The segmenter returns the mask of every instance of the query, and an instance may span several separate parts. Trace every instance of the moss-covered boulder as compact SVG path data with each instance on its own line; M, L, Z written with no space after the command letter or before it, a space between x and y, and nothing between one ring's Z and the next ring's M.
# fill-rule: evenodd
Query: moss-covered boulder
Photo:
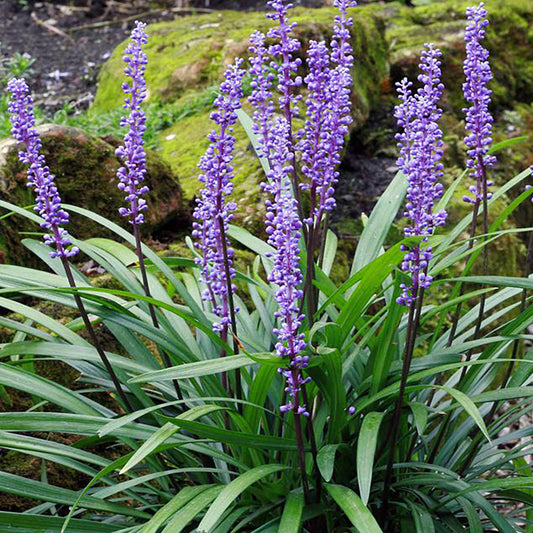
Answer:
M451 111L460 112L464 104L462 97L462 84L464 80L463 63L465 54L464 37L466 9L474 3L470 0L438 0L411 9L399 3L389 6L382 12L387 24L386 37L390 47L390 58L392 79L396 80L404 76L415 77L421 50L426 42L434 42L443 51L443 79L446 89L447 103ZM484 45L489 49L494 79L491 83L494 109L499 110L510 107L511 102L530 102L533 98L533 2L526 0L486 0L485 4L489 14L490 23Z
M246 57L248 53L249 37L255 30L267 31L272 24L262 12L245 12L223 11L214 14L187 17L151 25L147 29L149 41L145 48L148 58L146 74L148 89L148 102L174 102L190 94L220 83L224 69L237 57ZM354 23L352 30L354 52L358 60L354 73L354 84L353 97L356 116L364 120L380 92L380 86L387 74L386 46L380 24L370 11L360 8L352 12ZM124 79L122 58L125 44L124 42L115 51L100 73L99 84L93 107L94 112L108 111L121 105L124 97L121 87ZM295 36L304 43L303 53L309 40L330 39L336 10L331 8L309 10L295 9L292 17L298 25L295 29Z
M52 172L55 176L63 201L89 209L117 223L127 224L117 212L123 202L123 194L117 187L116 171L121 164L114 152L118 143L117 139L91 137L81 129L48 124L39 127L43 144L43 153ZM188 219L188 212L182 201L182 192L168 165L156 153L148 152L146 182L151 191L147 198L149 208L146 214L145 232L154 233L170 222L183 223ZM12 138L0 141L0 195L3 199L19 206L28 206L34 203L32 192L26 185L26 169L18 160L18 151ZM20 243L21 237L20 232L38 229L21 216L14 216L0 220L0 249L2 261L30 264L32 256ZM69 230L76 237L85 238L105 235L103 228L90 220L73 214Z
M148 57L147 78L149 103L171 106L178 119L160 134L161 153L179 179L186 198L191 199L199 189L197 164L207 145L206 135L213 126L209 119L212 98L206 97L213 93L212 87L220 83L225 67L238 56L247 57L249 36L256 29L267 31L271 24L263 13L247 13L227 11L210 15L194 16L148 26L149 40L146 49ZM353 71L354 81L352 96L355 127L361 126L367 119L379 96L388 76L387 49L381 24L366 7L353 11L354 23L352 30L354 51L358 63ZM239 205L237 222L251 229L263 218L260 183L263 179L263 173L243 129L239 125L236 129L237 144L235 156L235 197ZM97 93L92 111L97 113L110 111L122 104L123 65L122 60L124 45L120 45L102 69ZM294 31L304 44L302 55L310 39L330 39L336 10L331 8L306 10L294 9L294 20L299 24Z

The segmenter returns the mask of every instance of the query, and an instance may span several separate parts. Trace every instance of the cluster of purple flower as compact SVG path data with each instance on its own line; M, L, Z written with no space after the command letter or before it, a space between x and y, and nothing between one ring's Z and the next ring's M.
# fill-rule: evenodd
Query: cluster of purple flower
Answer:
M212 113L211 118L219 127L219 131L213 130L208 137L211 144L201 159L199 167L203 172L199 179L204 185L198 196L194 215L195 219L193 235L197 241L196 246L201 250L201 257L196 260L201 267L201 280L206 286L202 299L211 303L214 312L220 320L213 325L214 330L220 332L227 331L230 321L230 310L228 304L229 286L233 292L235 288L227 278L227 273L232 278L236 275L232 263L233 251L226 236L229 222L233 219L233 212L236 208L235 202L227 201L233 190L233 171L232 160L235 141L232 131L237 118L237 111L241 106L241 100L243 96L242 82L245 71L240 68L243 61L239 59L226 72L225 79L220 88L220 93L214 104L217 110Z
M411 285L402 284L402 294L397 301L404 305L411 305L417 296L419 289L428 287L433 279L427 273L428 263L432 256L431 246L422 246L437 226L444 224L446 216L444 211L433 213L435 202L441 197L443 189L438 180L442 177L442 165L441 161L443 150L442 132L438 125L442 112L438 105L443 89L440 66L441 51L429 43L422 54L420 67L422 72L418 78L422 86L413 95L411 83L405 79L398 83L398 91L400 102L395 111L396 118L403 131L395 136L399 142L400 154L398 165L406 176L409 184L405 216L410 222L404 233L408 237L421 237L423 242L418 242L413 247L403 246L406 253L402 266L403 270L411 274Z
M354 62L351 46L349 42L350 36L349 27L354 23L347 15L347 8L358 6L355 0L335 0L333 5L340 10L340 15L336 16L330 51L324 41L310 41L307 61L309 73L305 80L309 95L306 101L307 115L302 140L299 147L302 155L302 171L309 181L301 186L311 190L311 214L305 222L311 226L318 227L325 212L333 210L336 204L334 197L335 187L338 180L338 166L345 136L352 120L350 112L351 105L350 90L352 82L351 69Z
M489 23L484 3L467 9L467 16L469 23L465 31L466 53L466 59L464 65L464 72L467 80L463 85L463 90L466 101L472 105L464 110L466 117L466 128L469 133L465 138L469 157L467 165L471 172L470 176L476 180L476 184L470 187L470 191L474 197L464 196L464 200L470 203L482 203L484 196L488 200L491 196L487 189L492 184L487 181L487 168L494 165L496 158L488 153L492 143L492 128L493 118L489 110L492 91L486 86L492 78L492 74L489 60L489 52L480 44L485 36L485 29Z
M68 223L69 219L68 213L64 211L54 178L45 162L44 156L40 154L41 144L39 133L35 128L35 119L33 107L33 100L25 80L13 78L9 81L7 89L11 96L9 108L13 137L23 149L19 153L19 160L28 166L28 186L34 188L36 199L36 205L35 210L44 218L40 226L51 232L44 237L44 243L56 249L50 253L51 257L60 257L67 258L75 255L78 251L78 247L72 246L66 230L62 226Z
M302 62L293 55L302 47L292 33L295 23L289 21L288 12L293 5L282 0L271 0L267 3L274 11L267 16L278 24L267 33L274 43L266 47L264 34L256 31L251 38L251 55L252 93L250 100L254 107L254 132L258 135L261 147L261 155L269 161L268 183L263 184L264 190L273 198L267 202L267 225L268 241L275 250L272 257L274 265L269 280L277 287L275 295L279 308L276 314L279 325L274 331L278 338L276 349L279 356L288 359L288 368L281 370L287 381L286 391L290 400L281 410L307 415L307 407L300 403L299 392L308 379L304 379L301 372L308 364L308 357L301 354L306 346L303 334L299 332L303 317L300 310L301 301L303 297L299 242L302 236L303 223L315 228L319 226L323 214L335 206L333 195L341 149L350 123L350 90L353 61L349 29L352 21L347 15L347 9L356 5L354 0L335 0L334 5L341 11L335 20L334 33L330 48L324 41L310 43L307 59L309 73L304 80L309 94L306 100L306 121L303 129L294 134L292 120L297 112L301 96L296 91L304 82L297 72ZM311 190L311 210L308 217L301 219L297 187ZM301 153L302 171L309 181L305 184L299 184L296 178L296 152ZM280 115L274 118L276 107L273 100L274 87L280 93L278 102Z
M131 38L126 47L123 60L126 64L124 71L127 77L131 78L131 85L125 82L122 87L126 96L123 108L129 110L129 115L122 117L120 125L129 129L124 137L124 145L117 148L116 153L124 162L125 166L120 168L117 173L119 180L118 188L126 192L125 199L129 206L120 208L119 211L122 216L130 218L130 223L136 225L144 223L144 216L143 211L147 209L147 202L141 197L149 191L148 187L141 185L144 180L146 169L146 155L144 149L143 135L146 129L146 117L141 105L146 96L146 87L145 74L147 58L142 46L149 41L145 29L146 24L137 21L131 34Z
M273 200L267 200L266 230L269 242L276 251L272 254L273 266L268 280L277 287L275 297L279 307L275 314L280 326L273 331L279 339L276 348L278 356L289 358L289 369L281 370L287 381L286 391L291 399L288 404L282 407L283 412L293 408L298 414L307 414L306 407L298 404L298 391L308 380L301 377L301 370L307 366L308 357L299 355L306 346L303 334L298 331L303 319L299 307L304 292L299 288L302 282L302 275L299 265L299 241L301 237L302 222L299 217L297 202L294 197L289 176L293 169L293 155L291 151L290 133L288 121L281 116L270 125L271 149L269 183L264 183L263 187L271 196Z

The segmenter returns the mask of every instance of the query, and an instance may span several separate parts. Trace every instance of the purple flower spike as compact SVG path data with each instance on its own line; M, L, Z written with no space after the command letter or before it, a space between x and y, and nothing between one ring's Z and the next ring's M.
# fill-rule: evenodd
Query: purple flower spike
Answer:
M467 12L468 24L465 35L466 49L466 58L463 69L467 80L463 85L463 91L465 98L472 106L463 110L466 114L466 129L468 133L464 140L468 148L468 158L467 166L471 171L470 176L476 180L476 185L469 188L474 198L465 195L464 200L470 203L478 204L483 201L484 193L490 185L486 178L486 169L494 165L496 158L488 153L492 143L492 128L493 118L489 111L492 91L486 86L492 78L491 68L489 62L489 52L480 44L486 33L485 29L489 23L483 2L477 6L468 8ZM487 200L491 197L491 193L487 193Z
M122 216L130 218L130 223L136 225L144 223L143 211L147 209L147 202L141 197L149 191L148 187L142 185L146 171L146 157L143 136L146 129L146 117L141 105L146 96L146 87L145 74L147 58L142 46L148 42L145 30L146 24L136 21L130 40L126 47L123 60L126 64L124 71L127 77L131 79L130 83L124 83L122 87L126 96L123 108L129 111L129 115L121 118L120 126L129 128L124 138L124 145L119 147L115 153L121 158L125 166L120 168L117 173L119 180L118 188L126 193L125 201L129 203L128 207L122 207L118 210Z
M267 14L267 17L279 24L268 31L268 37L278 42L269 47L269 54L274 58L279 59L281 64L278 65L275 60L271 62L271 67L278 72L278 90L280 93L279 104L290 126L292 118L297 112L297 102L302 98L298 95L294 94L294 90L303 84L301 76L294 76L301 64L301 59L293 57L293 54L300 49L300 42L291 36L293 29L297 23L290 23L288 17L288 11L294 6L284 0L270 0L266 3L273 9L273 13Z
M233 170L232 162L235 139L232 133L237 117L236 111L241 108L241 100L243 96L242 81L245 71L241 69L242 59L237 59L233 65L226 71L225 80L220 87L220 93L214 104L217 110L212 113L211 118L219 127L219 131L214 130L207 136L211 143L199 164L202 174L199 179L204 185L196 201L194 216L197 221L193 225L193 235L197 240L196 246L201 252L202 257L196 260L201 267L201 280L207 287L202 297L206 301L211 302L215 315L220 318L220 322L213 324L213 330L223 333L227 332L231 319L229 315L228 284L225 262L226 253L228 258L230 279L235 277L235 270L232 264L233 251L226 236L229 223L232 219L236 204L228 200L233 191Z
M405 79L397 85L400 102L395 111L395 115L398 124L403 131L396 136L400 150L398 165L406 176L409 184L405 216L410 223L405 230L406 237L423 237L422 242L410 248L403 246L406 253L402 266L403 270L410 273L412 281L410 285L402 284L402 295L397 299L400 304L411 305L417 297L420 288L427 289L433 280L427 273L428 264L433 256L431 247L423 245L436 227L445 224L446 212L433 213L436 201L442 196L443 188L439 180L442 176L442 157L443 149L442 132L438 125L442 112L438 105L443 89L440 66L441 52L431 44L426 46L421 59L419 81L422 85L414 95L411 90L412 84Z
M253 131L260 138L261 152L261 156L268 159L270 155L268 147L269 143L269 130L270 122L274 113L274 108L272 88L275 77L274 71L268 64L269 55L265 45L265 35L257 30L252 35L250 39L251 44L250 49L250 68L252 93L249 98L250 103L254 106L253 121Z
M332 55L333 62L344 67L351 68L353 64L352 48L350 44L350 33L348 28L353 25L353 20L347 16L347 9L357 7L358 3L354 0L334 0L333 5L342 12L335 18L334 35L331 45L333 50Z
M282 412L291 410L298 414L308 415L306 407L299 402L299 390L309 380L302 378L301 370L308 365L308 357L300 354L306 346L303 334L298 331L304 317L300 314L299 301L304 295L300 287L302 283L302 275L299 265L300 256L299 241L301 237L302 223L299 218L297 202L293 195L290 179L294 164L290 138L290 128L286 119L280 117L271 123L271 170L269 175L270 183L263 183L263 188L271 194L272 199L267 201L266 231L268 235L268 242L276 251L271 255L274 264L268 280L277 286L275 297L279 307L275 314L280 326L273 331L279 338L275 348L278 356L289 359L289 369L279 369L286 379L286 391L290 399L288 404L281 408Z
M314 224L314 216L318 209L316 205L318 192L324 186L327 173L326 168L328 160L331 137L330 125L332 116L330 86L332 75L330 68L330 52L325 42L310 41L307 59L309 73L305 79L309 94L305 102L307 110L307 116L304 128L304 134L299 146L302 156L302 171L307 178L309 183L300 185L302 189L311 189L311 217L305 221L309 226Z
M341 12L335 19L334 31L330 54L324 42L317 43L312 41L309 48L308 57L309 74L305 80L309 90L309 96L306 100L307 112L307 120L301 145L303 165L302 171L309 178L311 193L311 218L305 220L307 224L318 226L325 212L333 210L336 204L334 197L335 188L339 174L337 168L340 162L340 154L352 120L350 113L351 106L350 91L352 82L351 69L353 65L353 59L349 28L353 22L347 15L347 9L358 4L352 0L337 0L333 3Z
M69 222L69 214L63 210L60 197L54 179L47 166L43 155L39 153L41 148L41 141L38 132L35 128L35 119L33 107L33 100L25 80L13 78L8 82L7 90L11 96L8 108L12 125L12 136L22 148L19 154L19 160L27 166L28 186L34 189L36 200L36 205L35 209L44 220L40 225L51 233L44 236L44 243L56 249L50 253L51 258L60 257L68 258L77 255L78 247L72 247L67 231L62 226Z

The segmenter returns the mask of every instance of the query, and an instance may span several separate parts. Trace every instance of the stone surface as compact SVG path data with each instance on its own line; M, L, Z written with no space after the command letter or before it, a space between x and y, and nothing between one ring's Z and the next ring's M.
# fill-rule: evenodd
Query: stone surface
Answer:
M256 29L267 30L270 24L263 13L247 13L226 11L208 15L188 17L149 26L147 81L149 89L149 104L172 109L174 114L181 117L160 134L161 155L169 164L181 183L186 199L192 199L199 189L197 164L207 145L206 135L213 126L209 119L214 86L220 83L225 67L237 56L247 57L248 37ZM381 22L373 16L370 9L363 8L351 11L354 18L353 43L357 64L353 71L354 83L352 94L354 114L354 127L360 127L368 118L379 97L388 77L387 50ZM239 205L235 222L253 230L261 224L264 212L259 185L264 175L242 126L238 125L235 132L237 139L235 170L236 198ZM107 112L121 105L122 99L121 84L123 80L122 44L103 68L93 110L98 113ZM328 8L310 10L294 9L294 18L297 23L296 34L305 44L311 39L330 39L336 10Z
M410 9L404 2L371 3L352 10L355 22L352 32L356 61L354 68L354 129L348 150L358 147L355 157L394 157L393 140L395 125L391 115L394 98L394 82L405 76L414 78L424 42L433 41L443 49L443 75L446 88L444 103L449 128L444 130L448 146L446 156L449 165L463 165L465 148L462 144L462 96L465 11L471 0L436 0ZM149 101L163 110L172 109L171 125L160 133L161 154L179 178L187 199L192 199L199 188L197 163L207 144L206 135L212 126L208 118L213 89L220 81L224 68L237 55L247 56L247 38L256 27L264 31L269 24L263 13L226 12L189 17L149 26L147 79L150 91ZM491 20L487 40L494 72L494 110L498 120L496 136L498 140L509 133L502 117L517 106L533 100L533 3L523 0L511 0L503 4L497 0L487 0ZM259 225L263 213L259 184L264 176L243 130L237 126L235 195L239 204L237 222L251 228ZM122 44L101 71L100 83L93 110L102 114L121 105ZM294 10L298 36L304 41L330 37L334 10L326 8L313 10ZM391 172L386 171L374 178L380 180L379 189L390 179ZM354 206L348 206L342 217L354 211ZM362 182L373 177L361 175Z
M116 173L120 163L114 152L119 140L112 138L101 138L91 137L80 129L48 124L39 127L43 143L43 153L52 172L55 176L63 201L89 209L121 225L127 224L117 211L123 200L123 194L117 187ZM157 154L149 151L147 161L148 171L146 181L152 192L146 197L149 205L144 230L147 234L156 232L171 222L184 223L188 217L188 212L182 201L182 192L169 167ZM11 139L0 140L0 194L3 199L20 206L28 206L34 203L32 192L26 185L26 168L18 161L16 143ZM18 215L1 220L0 249L6 261L16 259L18 264L30 261L31 255L20 243L21 238L20 231L39 231L35 226ZM86 218L72 215L69 230L74 236L82 238L104 236L105 232L102 227Z

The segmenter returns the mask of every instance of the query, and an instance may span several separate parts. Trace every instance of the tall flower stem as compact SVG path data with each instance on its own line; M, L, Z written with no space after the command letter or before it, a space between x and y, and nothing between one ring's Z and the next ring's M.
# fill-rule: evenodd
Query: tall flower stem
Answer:
M218 220L222 243L222 250L224 258L224 265L227 288L227 296L229 312L230 325L232 336L233 355L238 355L239 353L236 313L233 296L233 289L231 281L232 278L230 268L230 259L228 251L226 231L223 219L219 217ZM242 387L242 382L240 369L235 369L235 379L236 395L237 399L242 400L243 396ZM242 412L242 403L238 403L238 408L239 412Z
M447 342L447 346L450 347L453 343L457 329L459 320L461 315L462 306L462 302L460 300L457 304L449 333ZM475 202L473 208L472 219L469 236L468 248L469 252L473 248L474 244L474 240L476 233L477 224L479 207L479 202ZM458 296L461 297L464 293L464 283L460 282L459 292Z
M474 198L465 195L464 200L473 204L476 211L483 205L483 226L484 240L488 232L488 201L491 196L488 189L491 184L487 180L487 169L495 164L496 158L489 153L492 142L492 127L493 119L489 110L491 99L491 91L488 87L489 81L493 78L489 61L489 53L481 44L485 36L488 23L487 12L482 1L478 6L471 7L467 9L468 24L465 31L466 57L463 68L465 76L463 87L464 98L471 106L464 109L466 116L466 132L465 143L468 148L468 168L471 169L470 176L476 183L469 188ZM479 312L474 334L476 340L480 335L485 307L486 295L482 295L479 305ZM488 251L485 245L483 251L483 275L487 275L488 265ZM478 211L472 219L471 240L475 235ZM463 367L461 374L461 380L467 372L467 367ZM450 333L450 338L452 342L456 327ZM472 351L467 354L467 361L472 357Z
M403 361L399 392L392 418L390 429L387 440L390 447L388 457L384 483L383 502L381 513L384 524L388 521L388 510L393 473L394 457L396 451L401 414L404 403L405 390L413 355L423 299L424 291L422 287L409 306L408 320L406 338L406 343Z
M142 244L139 225L135 224L133 226L136 245L136 252L138 259L140 273L145 294L148 298L152 298L144 259L144 255L142 251ZM159 329L159 323L154 306L150 301L148 304L149 311L153 326L157 329ZM163 349L159 349L160 356L162 357L165 367L168 368L172 367L172 362L167 352ZM183 396L178 380L173 380L172 382L177 396L179 400L183 400Z
M301 476L302 486L306 504L310 504L311 502L308 480L306 471L304 443L301 422L301 416L296 410L294 413L294 418L295 436L297 445L298 461ZM294 404L297 410L299 404L299 398L297 392L293 398ZM295 374L292 379L299 379Z
M118 210L122 216L127 217L133 228L136 246L136 250L144 292L147 297L152 298L143 254L140 227L145 221L143 212L147 209L147 202L141 197L150 190L143 184L146 172L146 156L144 145L143 135L146 129L146 116L141 104L146 97L146 88L145 71L147 63L147 57L143 47L148 41L144 23L136 21L135 25L125 51L124 61L126 65L124 71L130 82L122 84L126 97L123 106L129 113L121 119L121 126L129 127L124 137L124 144L117 149L116 153L123 160L124 164L117 172L119 183L118 187L126 193L126 198L127 207L122 207ZM159 324L154 305L149 303L149 311L153 326L159 330ZM164 350L157 348L166 368L172 367L172 363L168 354ZM178 398L182 400L183 396L177 380L172 380Z
M55 176L51 174L44 157L40 152L41 148L41 142L39 133L35 128L35 117L33 105L33 99L25 80L13 78L9 81L7 89L11 96L8 108L12 125L11 133L21 148L18 159L27 166L28 185L34 190L36 199L35 209L43 219L41 226L50 232L44 236L44 243L52 248L50 254L51 258L60 258L68 281L71 288L76 289L76 283L67 259L78 253L78 248L71 246L71 241L67 231L62 227L69 222L69 214L63 209L60 195L55 182ZM80 295L74 291L74 298L83 321L96 350L114 385L118 394L127 410L133 412L132 407L110 362L95 332Z
M412 276L409 284L401 283L402 294L398 297L397 302L408 307L408 315L405 345L398 397L396 401L387 442L389 450L384 482L383 504L381 509L382 521L387 527L391 487L393 480L393 470L405 392L415 346L425 290L431 286L432 278L428 274L430 261L433 255L431 246L425 244L437 226L444 224L446 212L434 213L435 202L442 194L442 186L438 180L442 175L442 133L438 124L442 112L438 105L442 92L440 61L441 52L431 44L426 44L420 62L421 73L418 78L422 85L414 95L411 89L412 83L405 79L397 84L400 102L396 107L395 116L402 131L396 135L401 150L398 165L406 176L409 184L405 216L410 222L405 231L405 236L420 238L419 242L413 246L404 245L403 249L406 253L401 268Z
M484 235L483 240L487 239L489 229L488 226L488 202L487 198L488 194L486 175L486 170L482 161L479 161L479 166L482 167L483 199L483 207L482 230ZM480 298L478 318L476 322L474 336L474 340L477 340L480 336L486 300L486 293L483 293ZM482 268L483 276L486 276L488 272L488 250L486 244L483 248L482 259L483 257ZM466 361L471 360L473 350L470 350L467 355ZM467 372L467 367L463 367L461 375L461 380Z
M135 411L134 410L105 352L102 347L80 296L77 292L74 292L74 298L79 311L87 331L96 350L114 385L118 395L122 401L127 411L131 413ZM77 288L70 265L66 257L61 255L61 261L68 281L71 288L75 289Z
M308 439L310 443L315 477L316 492L315 499L316 503L320 502L322 487L322 478L318 464L318 451L313 421L313 413L311 413L307 420L308 435ZM303 401L305 405L309 405L307 391L305 383L301 389Z
M198 195L194 212L193 235L196 240L195 245L201 252L201 256L195 260L201 269L200 280L206 287L202 294L202 300L209 303L212 311L217 318L213 325L213 329L224 342L228 343L231 334L234 353L238 353L237 322L233 294L236 288L233 283L236 273L233 263L234 252L228 241L227 231L237 204L232 200L234 169L232 164L235 141L233 130L243 95L242 83L245 72L241 67L243 62L239 57L225 72L225 78L220 87L220 93L214 103L215 110L211 114L211 119L218 126L208 134L209 145L198 166L202 172L198 180L204 184ZM222 386L230 397L233 393L227 373L223 372L221 376ZM235 385L237 398L242 399L242 389L240 371L236 370L235 375ZM220 356L224 358L227 354L224 348Z

